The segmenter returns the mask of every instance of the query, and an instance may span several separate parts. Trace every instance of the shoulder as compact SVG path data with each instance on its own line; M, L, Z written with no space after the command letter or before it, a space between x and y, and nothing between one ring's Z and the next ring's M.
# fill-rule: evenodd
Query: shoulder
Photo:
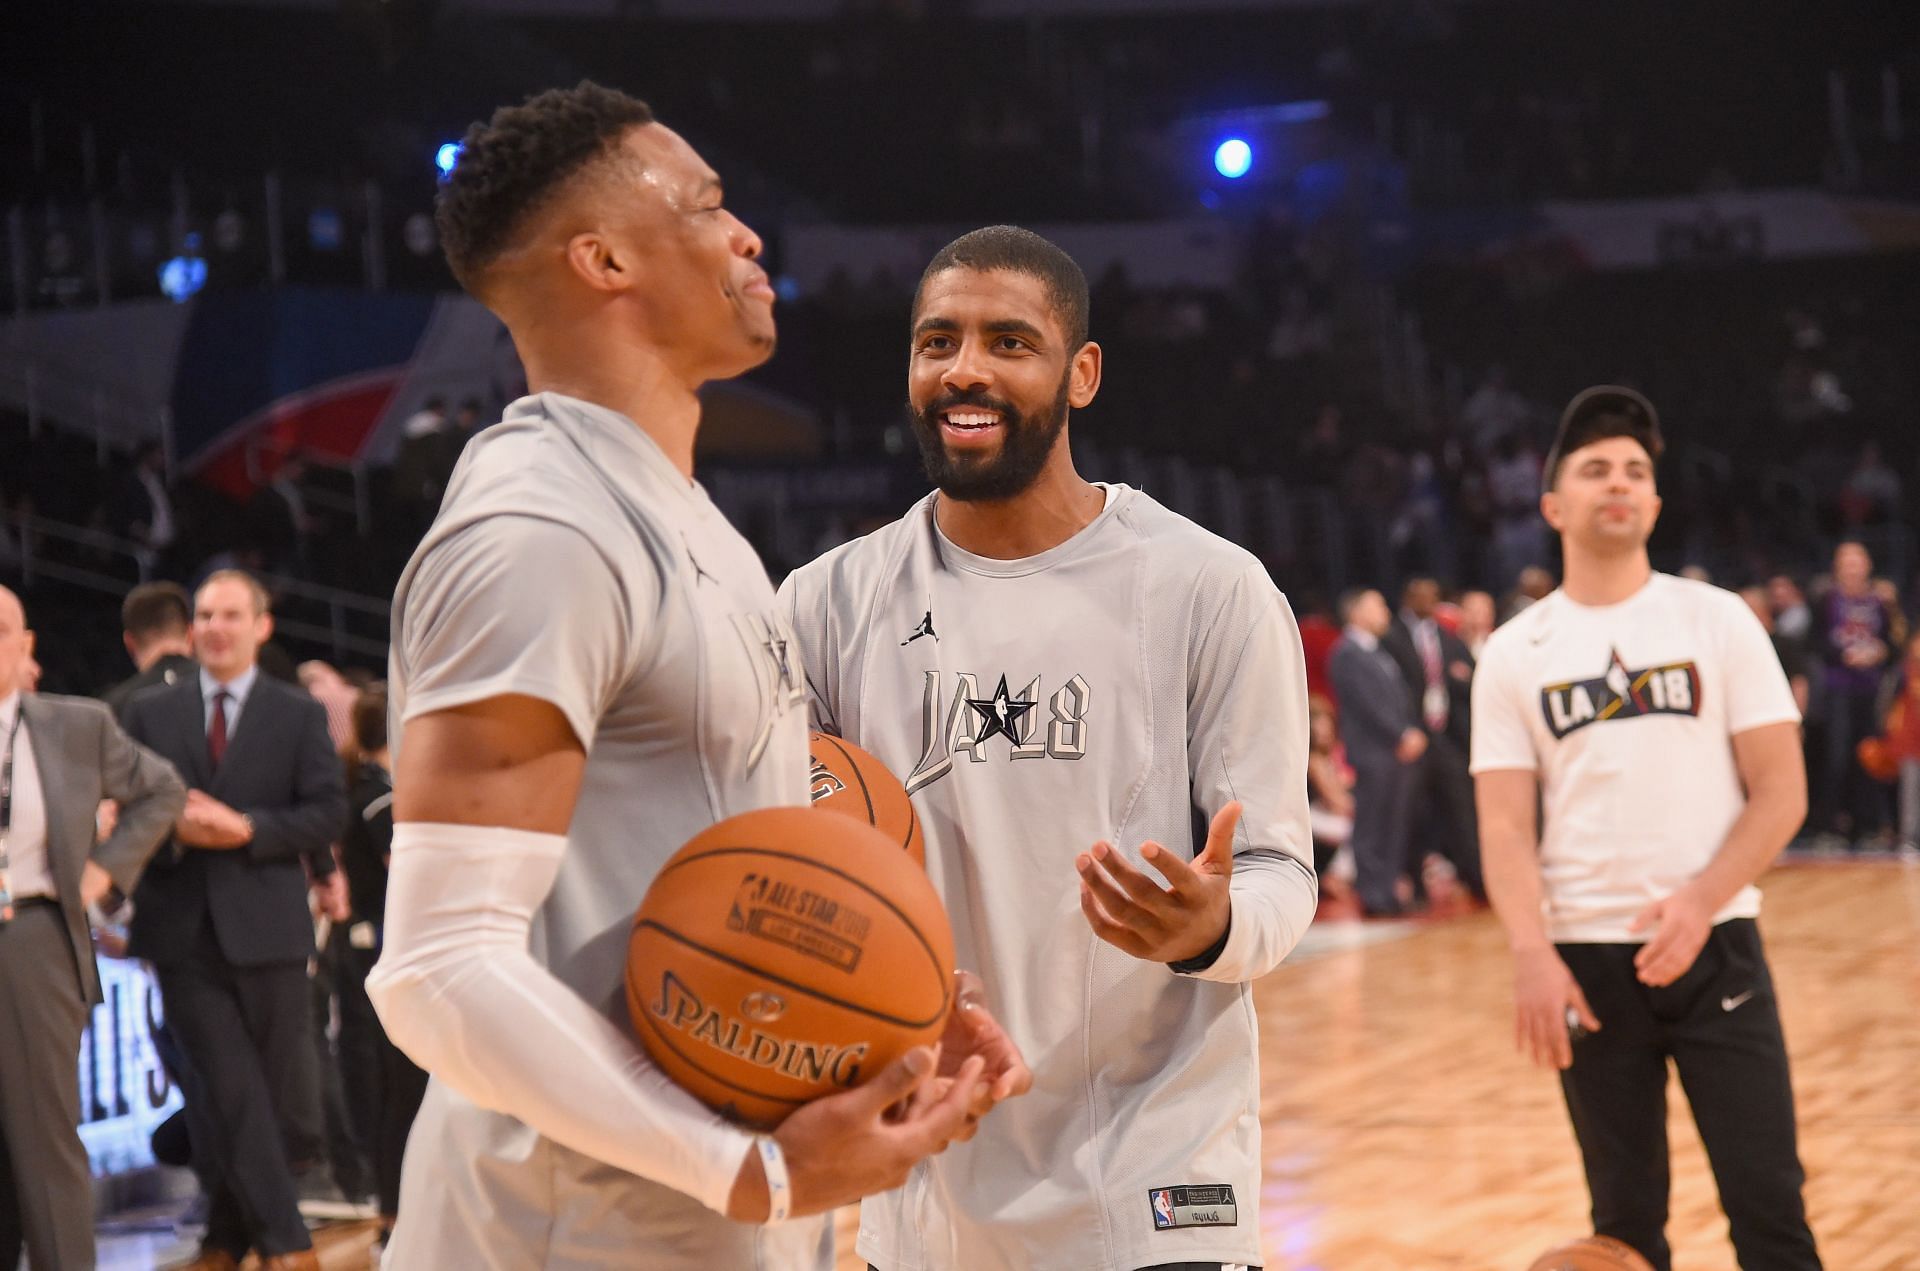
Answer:
M64 726L82 729L100 729L114 722L112 712L105 703L92 698L55 694L36 693L30 700L33 704L28 708L30 713L57 720Z
M312 712L325 719L325 707L303 688L280 680L261 672L255 682L246 706L250 707L257 703L273 703L288 709Z
M1668 603L1720 625L1729 624L1739 626L1758 623L1747 603L1738 593L1704 582L1671 575L1658 574L1654 584L1660 586Z
M835 547L809 563L790 572L780 589L782 594L802 598L816 598L824 594L870 590L875 583L897 572L897 564L916 536L927 532L933 496L929 495L915 503L904 516L872 532Z
M1479 659L1479 665L1497 667L1531 657L1552 634L1553 620L1562 603L1557 591L1525 609L1495 629L1490 635Z
M1250 579L1272 584L1263 565L1254 554L1159 503L1143 491L1117 486L1115 497L1123 501L1113 514L1150 553L1155 564L1202 583L1229 583Z
M128 722L147 717L157 711L163 711L173 704L183 704L190 700L197 702L199 696L197 680L193 676L183 675L171 683L155 680L133 686L133 690L125 705L125 711Z

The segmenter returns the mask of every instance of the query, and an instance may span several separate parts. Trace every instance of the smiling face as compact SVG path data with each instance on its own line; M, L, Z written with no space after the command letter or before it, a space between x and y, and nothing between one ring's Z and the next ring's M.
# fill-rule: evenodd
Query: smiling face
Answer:
M724 207L721 179L679 134L657 123L634 126L622 138L617 155L584 176L579 208L594 222L568 240L568 256L576 268L603 277L611 262L647 339L692 368L699 378L727 378L765 362L775 349L774 288L757 259L764 249L760 238Z
M1571 545L1608 555L1644 549L1663 504L1656 491L1653 460L1641 442L1627 435L1599 439L1564 456L1553 489L1542 497L1542 511L1551 526Z
M218 680L226 682L242 674L257 661L259 648L271 636L272 620L259 603L254 590L236 578L215 578L204 584L196 596L193 632L199 662Z
M913 320L908 389L910 413L929 479L948 497L965 502L1010 500L1027 491L1056 456L1065 461L1064 429L1070 409L1086 406L1098 390L1099 348L1090 342L1070 351L1058 314L1042 279L1017 271L953 268L931 276L921 290Z

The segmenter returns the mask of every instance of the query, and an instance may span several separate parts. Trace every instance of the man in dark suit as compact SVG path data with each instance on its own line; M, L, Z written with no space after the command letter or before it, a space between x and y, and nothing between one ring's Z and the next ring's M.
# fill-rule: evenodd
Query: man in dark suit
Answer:
M1429 831L1433 845L1453 864L1457 878L1478 900L1486 897L1480 869L1473 783L1467 767L1470 741L1470 690L1475 661L1462 640L1439 624L1435 615L1442 595L1438 582L1429 578L1414 578L1404 588L1402 609L1381 642L1398 667L1413 710L1429 742L1415 772L1412 820Z
M1356 775L1354 823L1350 840L1355 858L1358 892L1366 915L1372 917L1398 916L1406 911L1394 889L1406 867L1411 826L1410 815L1415 767L1428 745L1397 668L1380 643L1392 624L1392 615L1378 590L1349 592L1340 605L1346 633L1331 655L1329 670L1339 709L1339 726L1346 753Z
M344 773L329 738L324 709L301 691L258 673L257 654L272 628L265 591L250 575L224 571L208 577L195 598L193 634L202 669L193 678L137 696L128 708L128 732L177 764L191 788L169 852L154 861L136 893L129 951L154 963L170 1029L196 1075L196 1097L188 1101L197 1164L204 1147L212 1190L207 1232L191 1271L232 1271L252 1248L269 1271L318 1267L298 1205L292 1165L321 1158L321 1123L306 971L313 944L303 855L331 870L330 844L345 820Z
M36 695L14 689L21 665L32 654L32 636L17 596L0 586L0 814L0 1029L0 1267L17 1267L23 1244L34 1270L94 1265L91 1183L87 1154L76 1131L81 1113L76 1072L81 1040L92 1006L103 1000L86 915L113 887L129 891L185 804L186 791L177 773L164 760L130 741L101 705L84 699ZM121 803L114 833L96 844L95 813L103 797Z
M192 657L191 624L191 602L185 590L174 582L155 582L138 585L129 592L122 604L123 642L136 668L136 674L118 683L101 694L101 698L117 717L124 718L125 708L132 698L146 688L176 683L181 677L198 673L198 665Z

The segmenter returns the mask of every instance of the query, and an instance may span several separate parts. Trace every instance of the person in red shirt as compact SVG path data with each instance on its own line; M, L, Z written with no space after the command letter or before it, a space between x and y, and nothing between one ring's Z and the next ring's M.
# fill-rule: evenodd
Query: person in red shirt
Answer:
M1902 672L1902 685L1885 722L1885 740L1890 756L1898 765L1899 813L1899 838L1901 851L1920 851L1920 633L1908 641Z

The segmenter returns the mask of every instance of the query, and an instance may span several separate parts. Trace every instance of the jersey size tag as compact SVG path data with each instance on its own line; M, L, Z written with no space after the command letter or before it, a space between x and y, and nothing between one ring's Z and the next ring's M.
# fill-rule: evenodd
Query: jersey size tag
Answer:
M1232 1185L1189 1185L1149 1189L1149 1199L1154 1227L1158 1230L1237 1225L1237 1209Z

